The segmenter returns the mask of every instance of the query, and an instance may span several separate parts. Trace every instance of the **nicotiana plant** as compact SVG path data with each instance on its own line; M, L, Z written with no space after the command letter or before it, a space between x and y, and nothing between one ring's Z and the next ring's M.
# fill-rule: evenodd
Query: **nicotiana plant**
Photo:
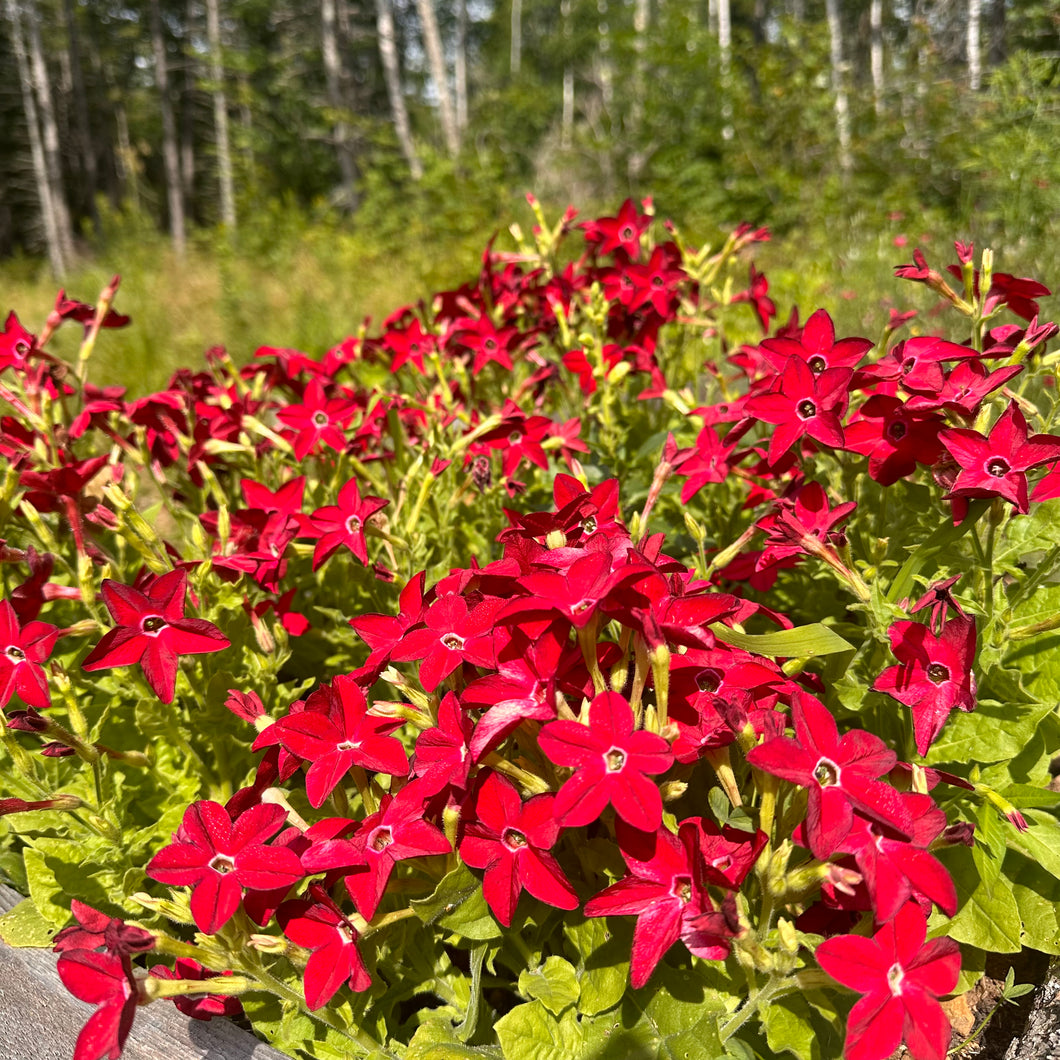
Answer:
M650 201L577 225L573 209L551 226L531 200L537 223L509 252L487 247L477 279L352 335L321 356L264 346L240 369L222 349L142 399L88 381L101 330L129 323L114 310L117 277L92 307L61 295L39 334L10 314L0 340L4 479L0 502L0 704L4 709L0 871L28 897L0 925L8 944L55 946L61 982L94 1009L72 1048L75 1060L119 1057L140 1005L168 997L192 1017L239 1016L292 1057L639 1057L886 1059L903 1043L915 1060L943 1060L952 1038L941 1000L976 983L990 954L1060 953L1060 832L1049 766L1060 745L1060 666L1053 651L1060 626L1060 440L1043 284L994 270L992 253L955 243L957 263L937 272L919 250L896 274L919 285L949 316L890 312L877 338L839 337L826 309L776 325L768 281L747 258L768 232L742 225L714 249L655 226ZM52 334L70 322L85 329L74 358L54 354Z

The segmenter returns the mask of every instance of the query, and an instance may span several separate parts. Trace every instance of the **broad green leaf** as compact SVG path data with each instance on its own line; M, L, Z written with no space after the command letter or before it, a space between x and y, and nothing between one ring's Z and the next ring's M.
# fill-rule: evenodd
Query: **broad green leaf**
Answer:
M778 1055L786 1051L791 1053L799 1060L823 1060L817 1033L814 1027L810 1007L804 999L797 995L788 995L765 1007L758 1015L766 1034L767 1043L774 1054Z
M486 943L481 943L473 949L471 960L471 980L468 1000L463 1021L456 1029L458 1036L462 1041L466 1041L474 1035L479 1020L480 1001L482 994L482 971L487 949Z
M1028 705L981 702L972 713L953 712L939 737L928 751L927 762L932 765L947 762L976 762L981 764L999 761L1016 756L1031 739L1041 720L1055 708L1051 703L1038 703Z
M1054 877L1060 880L1060 822L1042 811L1028 809L1024 815L1029 825L1027 832L1021 832L1012 827L1007 837L1009 847L1023 854L1039 865Z
M586 1028L578 1019L573 1009L569 1009L559 1018L553 1016L539 1000L518 1005L496 1022L495 1029L505 1060L558 1060L561 1056L565 1060L581 1060L585 1056Z
M992 896L995 884L1000 876L1006 848L1006 836L997 810L988 802L983 802L978 809L975 842L971 850L975 864L988 896Z
M578 956L577 975L580 993L579 1012L589 1015L595 1015L613 1007L621 1000L626 989L629 973L630 942L626 932L617 937L609 927L606 918L587 918L575 924L565 924L564 931Z
M1016 953L1022 948L1020 915L1011 890L1005 887L995 887L991 896L985 884L981 882L970 851L964 847L954 847L940 852L953 878L958 894L959 907L955 916L945 924L946 934L959 942L997 953Z
M498 937L501 933L500 927L490 912L482 893L480 882L462 862L441 880L433 894L425 899L414 900L410 903L419 918L426 924L435 925L449 931L474 940L485 940Z
M755 652L762 655L789 658L807 658L854 650L855 647L822 623L814 623L766 634L746 634L735 631L721 623L714 623L710 627L719 640L736 647Z
M558 1015L566 1008L578 1000L580 992L575 969L569 962L558 956L550 956L541 967L531 971L525 970L519 975L518 990L521 995L531 1000L539 1000L553 1015Z
M1023 924L1023 941L1025 946L1054 955L1060 954L1060 882L1037 863L1016 852L1010 852L1005 863L1005 871L1011 882L1011 887Z
M0 938L8 945L14 947L49 948L57 929L42 916L31 899L27 898L17 904L7 913L0 917Z
M435 1019L429 1019L416 1030L408 1046L405 1053L405 1060L481 1060L485 1058L504 1060L500 1048L495 1046L470 1046L460 1041L453 1027L446 1021Z

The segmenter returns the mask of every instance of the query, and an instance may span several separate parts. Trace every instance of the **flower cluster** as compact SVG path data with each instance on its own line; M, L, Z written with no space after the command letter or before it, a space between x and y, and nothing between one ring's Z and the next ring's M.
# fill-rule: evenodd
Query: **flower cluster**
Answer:
M1037 668L1012 647L1056 628L1049 597L1060 564L1045 503L1060 493L1060 435L1051 434L1035 366L1057 327L1037 321L1041 284L997 273L958 243L960 293L917 252L898 275L925 285L969 322L967 342L927 333L891 341L913 314L893 314L881 341L840 336L825 309L778 325L767 278L743 257L769 233L741 225L715 252L652 236L652 204L626 202L614 217L538 224L513 254L488 248L475 281L398 312L317 357L265 346L241 369L221 350L146 398L86 382L87 361L101 329L128 323L112 310L116 279L93 308L65 299L39 337L11 316L0 336L0 400L4 401L0 624L0 700L13 779L0 816L61 811L116 909L137 879L151 931L108 917L71 895L77 925L59 934L60 976L75 995L98 1006L77 1043L76 1060L119 1056L137 1005L165 996L199 1019L245 1011L282 1046L299 1048L287 1014L300 1007L318 1020L320 1055L485 1044L490 1007L498 1039L612 1032L625 990L650 992L681 968L712 1012L717 1055L736 1039L776 1049L786 996L833 979L863 995L847 1021L847 1060L883 1060L903 1041L916 1060L942 1060L950 1032L938 1000L957 987L960 940L988 950L994 941L959 894L1001 894L1001 875L1050 845L1046 768L1057 738ZM52 331L68 318L86 327L76 370L46 350ZM17 841L36 865L63 854L29 815ZM1006 923L1036 939L1017 890ZM953 918L953 938L926 941L931 916ZM133 966L149 948L173 964ZM575 257L556 253L581 234ZM995 323L1007 307L1022 324Z

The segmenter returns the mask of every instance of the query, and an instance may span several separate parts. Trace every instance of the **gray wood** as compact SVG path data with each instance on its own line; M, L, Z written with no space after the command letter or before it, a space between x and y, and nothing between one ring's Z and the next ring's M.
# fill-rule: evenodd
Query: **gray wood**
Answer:
M57 956L46 950L13 948L0 943L0 1060L70 1060L79 1031L94 1009L75 998L64 989L55 968ZM263 1043L228 1020L216 1018L208 1022L193 1020L183 1015L170 1003L162 1000L139 1009L122 1060L288 1060L286 1055ZM8 911L23 897L8 887L0 886L0 912Z
M1060 1060L1060 958L1053 958L1044 981L1035 992L1032 1007L1022 1034L1012 1042L1005 1054L1004 1060Z

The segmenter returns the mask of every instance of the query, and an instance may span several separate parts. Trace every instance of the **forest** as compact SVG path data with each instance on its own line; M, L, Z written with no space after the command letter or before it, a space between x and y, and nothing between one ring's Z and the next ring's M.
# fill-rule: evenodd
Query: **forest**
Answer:
M272 290L275 326L285 342L329 342L362 311L387 308L466 275L484 238L528 217L521 197L531 190L550 210L613 211L623 199L653 197L656 212L708 237L741 221L770 226L777 240L794 238L803 260L794 278L805 279L807 258L831 276L856 274L860 258L878 259L923 236L973 238L1006 249L1008 267L1049 277L1059 259L1045 233L1060 210L1060 9L1045 0L321 0L2 0L0 59L11 73L0 88L0 120L8 147L0 156L0 268L10 295L47 311L39 280L101 284L112 271L180 274L204 311L227 297L240 303L187 337L192 346L232 340L234 328L261 317L255 298L282 271L301 293ZM307 301L336 303L340 272L375 293L306 329ZM157 307L161 292L144 291L144 304Z

